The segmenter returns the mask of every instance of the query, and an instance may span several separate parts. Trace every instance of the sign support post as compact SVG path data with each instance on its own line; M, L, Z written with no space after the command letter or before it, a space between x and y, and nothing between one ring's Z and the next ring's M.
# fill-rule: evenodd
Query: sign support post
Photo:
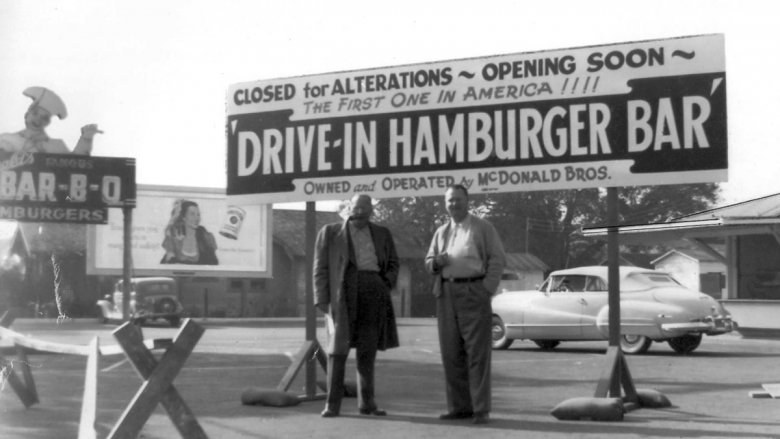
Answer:
M613 397L621 398L623 389L625 392L625 400L629 402L638 402L638 397L628 367L620 347L621 328L620 293L620 273L618 223L618 193L616 187L608 187L607 192L607 215L608 231L607 250L608 272L609 340L606 369L599 380L595 394L596 398Z
M132 255L132 208L128 206L122 207L123 215L123 275L122 316L123 321L128 321L130 317L129 306L130 301L131 283Z
M306 204L305 228L306 226L306 265L308 273L312 273L313 265L313 257L315 249L316 219L316 203L309 201ZM307 342L316 342L316 312L314 304L313 283L313 277L310 275L305 277L306 339ZM312 358L306 358L306 384L305 386L307 398L314 398L316 391L316 364Z

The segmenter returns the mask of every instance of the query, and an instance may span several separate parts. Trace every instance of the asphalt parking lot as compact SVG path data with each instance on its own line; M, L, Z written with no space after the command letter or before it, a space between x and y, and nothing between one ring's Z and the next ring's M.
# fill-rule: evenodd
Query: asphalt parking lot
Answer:
M678 356L665 344L654 344L646 355L626 357L636 387L659 390L674 404L668 409L641 409L628 412L622 422L559 421L549 414L556 404L573 397L592 396L605 365L606 342L563 343L553 351L541 351L531 342L516 342L509 350L493 352L493 410L490 423L479 427L466 422L439 421L438 415L445 411L443 382L435 324L433 319L399 319L402 347L379 354L377 365L377 394L379 406L390 413L386 418L359 416L354 398L345 400L341 418L321 419L322 401L309 401L293 407L244 406L239 400L243 391L250 387L269 389L276 387L305 339L302 319L250 320L243 321L213 319L196 321L207 329L174 384L210 438L363 438L457 438L462 437L621 438L674 437L707 438L759 438L780 437L780 400L751 398L748 392L761 390L761 383L780 383L780 340L742 339L738 334L705 338L699 349L689 356ZM0 390L0 438L56 438L77 437L86 358L62 355L36 354L29 357L41 402L26 410L8 385ZM106 436L142 383L123 354L100 359L97 421L99 438ZM48 341L85 345L97 335L102 345L114 344L111 326L84 320L57 325L53 319L21 320L14 322L10 329ZM180 436L160 406L146 423L140 438L172 438ZM177 329L149 326L142 329L145 338L173 338ZM304 380L301 372L290 390L303 394ZM348 377L354 376L354 361L350 359ZM318 329L318 339L324 342L324 333Z

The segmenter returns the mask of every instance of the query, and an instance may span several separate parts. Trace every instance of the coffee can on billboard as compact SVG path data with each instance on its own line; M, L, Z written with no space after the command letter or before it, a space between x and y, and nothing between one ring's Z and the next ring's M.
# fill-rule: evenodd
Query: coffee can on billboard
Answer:
M237 206L228 206L227 211L226 220L219 232L221 235L231 239L237 240L239 235L242 224L246 213L245 210Z

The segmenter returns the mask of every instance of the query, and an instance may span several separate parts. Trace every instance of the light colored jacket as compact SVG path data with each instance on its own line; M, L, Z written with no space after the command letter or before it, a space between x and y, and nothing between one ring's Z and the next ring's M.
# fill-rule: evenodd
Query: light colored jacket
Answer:
M485 277L482 282L485 287L490 293L494 294L499 284L505 264L506 257L500 237L492 224L485 220L470 214L471 218L472 237L483 264L483 270ZM434 296L439 297L441 293L441 267L434 267L433 261L437 255L447 248L447 239L450 234L451 221L449 221L444 225L438 228L434 235L425 260L425 266L427 271L435 276L433 291Z

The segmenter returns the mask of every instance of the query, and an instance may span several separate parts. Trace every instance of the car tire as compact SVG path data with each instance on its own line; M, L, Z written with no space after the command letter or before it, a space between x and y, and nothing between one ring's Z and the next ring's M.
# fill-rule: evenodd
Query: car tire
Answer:
M679 354L687 354L693 351L700 345L702 338L702 334L688 334L670 339L667 342L674 351Z
M156 312L161 313L167 314L174 313L177 307L175 301L169 298L163 298L156 302L154 308Z
M558 340L533 340L533 341L537 346L543 350L547 351L555 349L560 343L560 341Z
M622 334L620 340L620 346L623 353L633 355L646 353L652 343L651 339L645 336L637 335Z
M514 340L507 337L506 332L506 328L501 318L495 315L492 318L492 348L498 350L503 350L508 348L512 344Z

